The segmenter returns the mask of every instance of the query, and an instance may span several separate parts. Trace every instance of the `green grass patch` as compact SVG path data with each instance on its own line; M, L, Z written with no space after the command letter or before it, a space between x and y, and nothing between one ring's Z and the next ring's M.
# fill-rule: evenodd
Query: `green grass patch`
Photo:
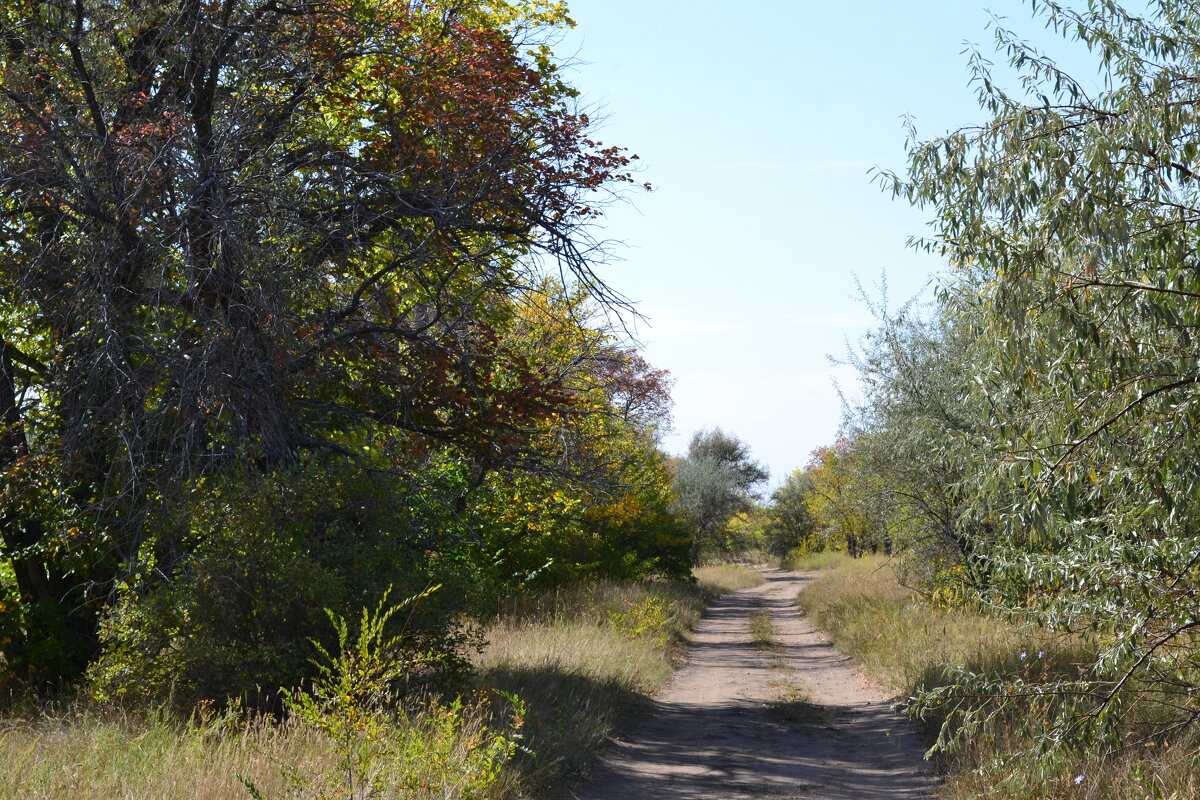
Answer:
M771 650L778 648L778 644L775 638L775 630L769 613L761 612L754 612L749 615L749 627L752 644L760 649Z

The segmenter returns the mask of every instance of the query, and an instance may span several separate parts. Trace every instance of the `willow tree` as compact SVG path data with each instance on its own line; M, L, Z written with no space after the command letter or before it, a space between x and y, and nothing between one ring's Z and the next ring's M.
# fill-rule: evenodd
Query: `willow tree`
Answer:
M929 141L912 141L908 176L885 174L882 179L897 195L935 211L935 236L919 244L950 257L955 271L945 294L950 307L970 320L985 449L996 455L969 487L979 499L970 518L989 533L978 545L996 570L989 599L1061 629L1100 631L1101 660L1075 684L1037 689L1084 699L1087 721L1112 722L1137 703L1157 705L1143 734L1149 736L1200 720L1200 660L1193 636L1200 623L1200 338L1200 183L1200 10L1195 3L1159 0L1143 18L1109 0L1098 0L1079 12L1050 1L1031 3L1050 29L1085 47L1100 67L1100 90L1061 70L1051 57L997 26L997 46L1023 81L1015 94L1001 89L984 58L975 55L971 68L988 121Z
M727 535L728 524L735 515L750 511L759 495L757 487L768 479L769 474L765 467L752 459L748 446L737 437L716 428L711 430L698 430L692 435L686 457L677 462L673 486L673 511L690 526L693 532L693 561L707 554L731 555L736 549Z

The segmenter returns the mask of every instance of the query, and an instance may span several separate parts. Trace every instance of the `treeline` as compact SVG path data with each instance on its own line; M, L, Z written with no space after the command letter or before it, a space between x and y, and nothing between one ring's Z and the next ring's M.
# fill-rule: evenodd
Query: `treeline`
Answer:
M946 735L979 733L979 719L1043 719L1036 746L1049 749L1091 743L1104 754L1176 740L1200 720L1200 477L1200 195L1197 190L1200 126L1196 89L1200 68L1200 11L1194 3L1164 0L1145 18L1105 1L1076 12L1048 2L1034 5L1049 28L1084 46L1100 67L1100 91L1062 71L1050 57L997 24L997 47L1020 79L1020 91L1007 94L983 57L972 58L972 76L988 121L933 140L912 139L907 174L880 174L884 186L933 214L933 235L915 244L948 259L932 304L876 309L880 323L852 359L861 377L864 399L849 410L843 442L821 455L806 480L826 478L821 504L848 497L843 535L868 536L898 551L906 581L935 603L973 606L1053 633L1093 654L1089 660L1041 675L964 670L914 704L948 716Z
M337 642L324 609L349 619L382 600L416 597L387 634L417 662L443 674L461 668L467 618L483 618L518 590L593 576L687 575L692 561L691 527L672 508L670 464L657 442L670 408L669 375L648 365L608 321L623 302L594 272L599 252L588 231L607 198L633 182L632 155L597 142L548 46L570 21L560 3L439 0L418 3L100 2L8 2L0 11L0 665L0 684L11 692L83 685L100 697L144 701L212 699L271 705L271 694L312 677L316 644L333 650Z

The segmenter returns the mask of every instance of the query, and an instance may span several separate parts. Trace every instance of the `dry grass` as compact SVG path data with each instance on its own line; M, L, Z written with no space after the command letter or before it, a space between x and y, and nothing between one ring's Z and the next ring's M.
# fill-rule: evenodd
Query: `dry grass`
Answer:
M742 589L749 588L762 584L765 580L760 573L755 570L740 564L728 563L719 563L696 567L693 572L699 586L705 591L715 596Z
M831 561L819 577L800 594L797 604L818 626L830 634L838 648L860 661L874 679L894 694L911 694L916 688L937 681L940 674L951 668L969 668L976 671L997 671L1018 665L1021 651L1044 649L1011 627L972 612L936 608L922 602L912 591L899 585L893 570L884 557L849 558L839 553L837 561Z
M0 722L0 798L47 800L157 800L195 798L210 800L247 800L253 796L239 776L245 776L262 796L271 800L321 800L366 796L352 793L344 783L340 746L322 731L294 721L278 723L262 717L240 722L232 715L206 720L177 721L163 715L133 715L115 709L79 710ZM458 712L442 706L439 718L444 724L453 713L454 725L446 726L417 715L398 719L391 729L393 756L361 776L370 780L378 777L381 791L370 796L386 800L494 800L511 795L516 785L515 777L501 773L495 780L465 771L491 756L479 750L487 744L486 709L470 704ZM361 745L378 749L383 742L362 740Z
M266 797L288 797L289 785L280 768L281 763L292 764L305 773L326 772L337 761L323 736L298 726L257 723L237 725L227 720L198 725L179 724L159 717L138 717L116 712L76 711L42 718L0 721L0 798L7 800L65 800L84 797L106 800L141 800L151 798L204 798L214 800L246 800L249 794L236 775L253 776Z
M804 571L830 569L843 563L847 558L844 553L832 551L826 551L814 553L802 553L798 551L793 551L783 558L780 564L781 568L794 571Z
M856 658L870 675L900 696L912 695L922 688L946 685L948 672L957 667L984 674L1013 675L1029 668L1036 655L1038 670L1047 675L1071 672L1093 658L1083 640L1057 638L1040 631L1021 630L968 610L949 610L929 605L898 584L894 573L879 558L854 560L842 556L800 594L797 602L843 651ZM1075 800L1183 800L1200 797L1200 731L1171 741L1110 754L1097 744L1066 746L1047 755L1033 752L1028 732L1044 725L1037 715L1043 712L1030 704L1019 717L1002 717L980 728L967 746L942 763L948 775L936 795L941 800L996 798L1003 800L1046 800L1053 797Z
M664 684L688 634L701 616L715 586L744 585L756 572L724 569L702 586L681 581L653 581L636 584L592 583L525 599L485 629L489 644L476 658L478 689L514 692L529 706L522 733L527 752L509 764L486 794L470 793L471 800L483 800L552 795L585 769L612 731ZM249 776L265 797L275 800L315 797L317 789L304 789L287 775L323 775L338 762L337 751L322 734L296 723L239 722L231 716L186 724L166 716L74 709L66 711L0 719L0 800L75 800L158 800L201 797L207 800L246 800L250 795L237 776ZM434 780L427 786L380 795L395 800L448 800L467 796ZM470 707L464 712L462 738L468 742L483 723L483 712ZM443 740L431 741L428 764L453 755L457 744ZM412 754L420 764L422 743L414 739ZM503 713L497 710L490 724L501 724Z
M489 645L476 660L481 684L517 694L528 703L527 744L534 756L520 759L516 765L526 791L541 796L555 794L565 784L581 776L614 730L645 704L647 697L664 685L688 635L701 616L710 597L709 589L680 581L654 581L637 584L589 583L530 600L492 624L485 632Z

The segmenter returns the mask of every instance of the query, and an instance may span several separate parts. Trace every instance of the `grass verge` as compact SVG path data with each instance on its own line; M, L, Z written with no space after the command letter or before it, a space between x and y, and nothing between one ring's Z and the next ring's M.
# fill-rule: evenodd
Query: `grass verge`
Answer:
M858 660L869 675L899 697L910 697L923 690L948 685L958 669L994 676L1018 676L1029 685L1054 676L1072 673L1093 660L1091 652L1082 640L1051 636L1045 631L1019 629L973 611L941 608L927 603L900 584L882 558L851 559L843 555L827 564L822 573L799 595L798 606L846 653ZM1081 742L1046 752L1036 750L1032 733L1045 725L1054 701L1024 703L1019 713L1000 713L985 719L961 748L941 761L947 778L935 795L941 800L996 798L1003 800L1042 800L1062 797L1083 800L1182 800L1200 797L1200 735L1192 731L1173 740L1112 751L1097 744ZM931 736L942 720L928 719L926 733ZM985 696L973 702L990 703Z
M794 550L782 559L780 565L783 569L795 571L804 571L828 569L840 565L846 556L841 553L828 551L813 553L803 553Z
M729 592L761 585L765 580L760 573L741 564L725 563L698 566L693 570L698 586L710 596L717 596Z
M321 781L338 773L347 757L359 758L385 747L389 753L387 782L398 792L377 794L409 800L502 800L553 795L584 771L612 731L665 683L687 637L713 596L763 581L756 571L734 565L714 565L697 570L697 582L653 581L630 584L594 582L525 598L485 628L488 645L476 658L476 690L464 703L423 703L425 712L391 718L377 726L389 740L360 739L350 756L328 732L293 720L281 724L231 713L180 720L168 714L130 714L117 709L75 705L0 718L0 800L65 800L79 797L118 800L204 797L213 800L244 800L253 796L238 776L248 776L260 796L273 800L345 796ZM510 736L512 707L497 691L514 693L521 700L520 751L509 761L512 748L496 737Z
M653 581L636 584L590 583L555 592L506 613L484 631L489 644L476 660L479 685L515 694L529 706L524 732L529 752L518 757L514 763L524 790L543 797L581 775L618 724L644 705L648 696L659 689L671 675L674 658L707 605L709 594L698 585L675 581Z

